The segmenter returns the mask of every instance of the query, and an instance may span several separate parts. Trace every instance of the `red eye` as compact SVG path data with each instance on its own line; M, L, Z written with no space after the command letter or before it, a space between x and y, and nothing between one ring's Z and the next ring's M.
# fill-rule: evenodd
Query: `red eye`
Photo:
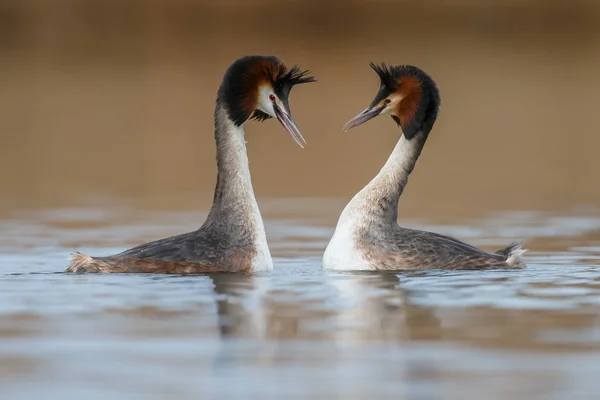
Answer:
M269 95L269 100L273 102L275 102L276 99L274 95L272 94Z
M386 99L385 102L385 104L388 104L392 101L390 99Z

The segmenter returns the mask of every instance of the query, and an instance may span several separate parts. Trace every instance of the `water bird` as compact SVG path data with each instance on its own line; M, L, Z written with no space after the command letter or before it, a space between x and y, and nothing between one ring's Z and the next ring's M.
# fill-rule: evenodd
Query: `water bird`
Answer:
M388 160L380 171L346 206L340 216L333 235L324 254L322 264L324 268L334 270L397 270L514 268L524 267L522 256L525 251L518 241L493 253L483 251L454 238L431 232L404 228L398 225L398 202L437 118L440 104L439 90L433 79L420 68L410 65L391 66L371 63L371 68L379 75L380 86L375 98L367 108L349 121L343 129L348 131L380 115L389 115L401 129L402 134Z
M294 85L316 81L309 71L304 71L296 66L288 68L275 56L244 56L228 67L218 90L214 115L214 131L217 153L217 179L213 202L209 214L201 227L195 231L146 243L112 256L92 257L79 253L74 254L66 271L81 273L148 273L181 274L217 272L255 272L272 270L273 264L260 211L254 195L248 163L243 125L250 120L263 121L275 117L302 148L306 142L290 113L289 96Z

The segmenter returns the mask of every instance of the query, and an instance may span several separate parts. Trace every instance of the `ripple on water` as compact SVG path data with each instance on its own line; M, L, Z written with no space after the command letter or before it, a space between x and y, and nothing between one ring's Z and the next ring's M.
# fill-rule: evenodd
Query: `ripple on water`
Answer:
M252 275L171 276L127 275L72 275L62 273L69 252L75 248L91 254L111 254L142 241L194 229L206 213L139 213L125 208L105 211L91 209L51 210L19 216L0 222L0 395L5 399L20 393L26 397L145 398L248 398L308 397L313 398L398 398L399 393L408 398L569 398L566 393L580 393L582 398L599 390L597 381L600 352L600 239L597 215L547 215L535 212L500 214L454 226L439 226L411 220L406 225L449 234L490 249L499 248L514 238L528 238L527 269L515 271L422 271L402 273L334 273L320 269L321 255L332 231L322 211L311 213L311 207L290 213L282 200L266 211L266 220L276 271Z

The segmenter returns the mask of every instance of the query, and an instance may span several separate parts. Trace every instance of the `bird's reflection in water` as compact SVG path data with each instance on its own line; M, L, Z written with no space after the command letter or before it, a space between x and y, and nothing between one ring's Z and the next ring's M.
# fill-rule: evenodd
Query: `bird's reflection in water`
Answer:
M222 339L245 343L239 346L221 345L215 356L213 367L223 371L238 365L276 365L308 359L322 367L333 368L337 371L329 381L328 386L343 388L342 392L348 394L354 380L357 386L364 383L351 376L356 370L347 366L360 365L366 354L370 357L379 351L383 341L402 351L404 345L403 340L411 337L415 327L425 323L430 326L437 323L434 314L425 308L412 306L406 293L398 287L399 279L395 274L357 274L349 273L329 275L324 273L322 277L328 284L324 285L320 282L282 288L273 284L272 277L256 275L231 274L211 274L217 296L219 331ZM411 367L403 357L392 361L388 360L371 369L369 374L379 375L393 379L411 380ZM253 346L246 346L249 340ZM314 292L309 288L314 284ZM307 298L307 292L312 294Z
M457 305L456 300L485 291L495 290L499 284L510 289L507 280L514 280L516 288L523 288L518 276L457 274L452 275L373 273L337 273L322 271L319 276L301 276L291 284L284 274L216 274L210 276L215 292L218 327L216 341L212 343L211 370L214 378L226 380L234 373L249 374L266 367L301 375L307 379L317 379L323 387L323 393L344 393L343 399L363 398L362 388L370 382L402 382L400 396L423 392L439 395L466 396L481 393L488 387L497 385L500 379L510 379L516 393L528 393L541 385L552 391L563 382L556 370L532 372L514 370L514 357L521 357L521 350L534 348L554 350L579 346L541 340L541 334L550 329L586 329L593 325L593 312L575 313L567 311L496 307L491 305L464 303ZM482 370L481 365L493 365L490 371L499 371L500 375ZM457 386L457 381L471 383ZM270 382L276 386L284 383Z
M336 317L337 329L332 334L335 340L390 340L397 341L410 338L414 336L419 327L425 326L432 331L430 335L434 336L438 335L435 328L439 323L432 309L411 304L409 294L399 287L400 280L397 274L391 273L340 273L331 276L330 283L337 293L337 300L340 304Z
M341 341L396 340L424 338L431 339L440 339L439 321L432 308L411 304L409 293L400 288L398 275L389 273L342 273L322 275L327 284L313 282L314 294L308 286L312 283L298 283L296 287L278 287L273 284L272 277L265 275L233 274L210 274L217 297L217 307L220 335L225 338L288 340L292 339Z
M268 295L268 277L260 277L249 274L213 274L209 276L213 282L217 300L218 325L220 334L223 338L238 338L265 339L267 335L269 324L265 316L266 312L265 301Z
M481 298L482 291L494 290L500 285L510 291L509 281L515 281L515 287L524 290L518 275L479 277L461 274L438 276L432 272L421 276L387 273L336 273L323 271L320 276L291 284L277 275L261 275L223 274L211 276L217 297L220 343L213 360L216 375L228 376L233 368L301 366L301 373L310 375L311 368L318 366L326 386L335 392L344 393L344 399L360 398L366 380L401 382L407 396L427 388L427 392L441 395L466 396L483 392L487 386L498 385L499 376L481 370L478 366L490 357L503 377L513 382L515 393L528 393L541 385L551 390L562 383L555 370L539 371L534 374L512 369L514 352L534 348L550 350L573 349L584 344L539 339L549 330L588 329L594 325L595 315L592 311L573 313L568 310L543 310L532 308L507 308L484 304L455 303L466 296ZM516 298L531 299L536 292L515 294ZM454 384L457 380L471 382L467 386ZM545 296L553 283L543 285ZM460 355L455 351L458 342L463 349ZM508 358L497 358L499 354L506 354Z

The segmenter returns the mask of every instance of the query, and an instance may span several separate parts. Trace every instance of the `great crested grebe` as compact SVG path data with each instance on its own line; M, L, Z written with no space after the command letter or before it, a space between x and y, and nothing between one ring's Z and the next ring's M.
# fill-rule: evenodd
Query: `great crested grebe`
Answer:
M290 113L288 98L292 87L297 84L314 82L308 71L302 71L296 66L288 69L280 60L272 56L246 56L235 61L227 70L218 91L214 115L215 137L217 152L217 182L212 206L205 222L198 230L191 232L143 244L116 255L104 257L92 257L78 253L74 254L66 272L137 273L171 273L175 274L237 271L254 272L271 270L273 265L260 212L254 194L248 164L243 126L250 118L260 121L275 117L301 147L306 143Z
M389 114L401 128L403 133L389 158L376 177L355 196L344 209L339 219L334 233L323 256L323 268L335 270L394 270L516 268L524 266L521 257L525 250L516 242L494 253L485 252L453 238L430 232L402 228L397 224L398 202L400 197L437 117L440 103L439 91L434 81L422 69L409 65L390 66L369 64L379 76L381 83L379 91L370 105L343 127L346 132L377 116Z

